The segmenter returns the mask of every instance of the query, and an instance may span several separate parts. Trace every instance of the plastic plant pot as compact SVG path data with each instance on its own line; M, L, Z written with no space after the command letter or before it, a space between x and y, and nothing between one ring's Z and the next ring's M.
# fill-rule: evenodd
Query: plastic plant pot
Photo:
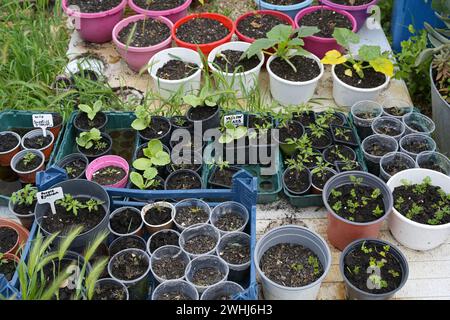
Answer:
M119 287L122 289L124 296L124 298L122 299L116 299L119 300L129 300L129 295L128 288L120 281L110 278L102 278L104 279L100 279L95 282L95 286L96 288L102 285L112 286Z
M333 38L325 38L316 36L304 37L304 49L314 54L322 59L328 51L335 50L342 52L344 52L344 48L337 44L337 41ZM357 22L355 18L348 12L343 10L338 10L325 6L313 6L300 10L294 19L295 23L295 27L298 28L301 26L300 20L306 15L319 10L326 10L333 11L346 17L349 19L352 25L352 31L356 33L357 31Z
M204 55L208 55L214 48L226 42L230 42L233 35L235 31L235 26L232 20L224 15L213 13L198 13L196 14L192 14L182 18L175 23L172 29L172 36L176 43L178 47L182 47L191 49L195 51L200 50ZM183 24L195 18L204 18L216 20L223 24L229 31L228 35L222 39L214 42L203 44L194 44L183 41L178 38L176 34L178 28Z
M230 281L225 281L210 287L204 291L202 295L200 300L220 300L224 297L230 297L232 298L244 292L244 288L240 285L234 282Z
M179 242L180 233L172 229L163 229L151 235L148 240L146 244L147 251L149 254L151 256L155 250L152 250L151 248L152 240L157 236L161 234L172 234L176 235L177 239L177 245Z
M361 145L365 160L368 168L370 172L376 175L379 175L379 165L382 157L386 154L392 152L396 152L399 146L398 142L392 137L384 135L379 135L375 134L377 135L372 135L364 139ZM382 155L375 155L371 154L367 151L370 146L376 143L384 147L386 151L386 153Z
M192 260L188 265L186 269L185 277L187 281L193 285L197 290L199 294L201 294L210 287L221 283L227 280L229 272L228 266L224 260L216 256L212 255L203 255L205 256L200 256ZM205 268L213 268L218 270L223 276L221 280L208 286L197 285L193 282L193 278L195 274L198 270Z
M231 232L240 232L244 230L249 220L249 215L248 211L245 206L237 202L232 201L228 201L220 204L213 209L211 215L211 224L219 230L222 236ZM217 227L218 220L225 215L232 213L239 215L244 222L242 226L235 230L230 231L222 230Z
M374 5L378 2L378 0L374 0L366 4L357 6L352 6L337 4L335 3L331 0L320 0L321 3L330 7L336 10L343 10L348 12L355 18L357 25L357 27L356 32L360 30L363 26L369 16L369 8Z
M192 170L184 169L180 169L182 170L177 170L171 173L167 178L165 182L165 189L168 190L169 182L174 176L184 173L188 173L193 176L196 177L197 182L198 180L203 187L203 183L200 175L196 172Z
M112 150L113 141L109 134L101 132L101 137L105 140L106 140L110 147L103 152L95 155L89 155L83 152L83 149L77 144L76 143L77 151L82 154L83 154L87 157L89 161L92 161L100 157L110 154Z
M338 174L329 180L325 186L322 195L323 201L328 212L327 216L328 218L327 236L331 244L340 250L342 250L350 243L357 239L366 238L378 238L383 221L390 215L393 205L393 197L391 192L385 183L379 178L369 173L358 171L351 171ZM363 178L361 186L368 186L376 189L380 189L383 199L385 214L377 220L364 223L352 222L336 214L329 204L328 199L332 190L344 185L352 183L349 177Z
M55 138L56 139L58 138L59 134L61 131L64 121L62 115L56 112L53 112L49 114L51 114L53 119L54 125L53 127L49 127L48 130L51 131ZM59 124L57 123L58 119L60 120Z
M90 163L86 169L86 176L87 180L92 181L95 173L102 169L112 166L122 168L125 172L125 176L119 181L111 185L106 185L103 187L118 188L124 188L127 184L129 172L129 165L127 161L123 158L118 156L112 155L108 155L97 158Z
M400 120L394 117L388 116L382 116L384 117L376 118L372 123L372 131L376 134L385 134L391 136L397 140L398 142L404 134L405 132L405 127L404 123ZM393 130L400 133L396 134L387 134L389 133L385 130L390 130L388 129Z
M168 129L166 133L162 136L157 138L159 140L164 144L162 145L169 146L170 142L172 127L170 120L168 118L161 116L152 116L152 121L154 120L158 120L164 122L168 125ZM141 132L142 131L138 131L139 138L144 142L149 142L147 141L153 140L144 136ZM150 123L149 127L151 127L153 123Z
M128 0L128 4L132 10L139 14L143 14L150 17L164 17L168 19L174 23L187 15L189 7L193 0L187 0L181 5L172 9L154 11L156 10L147 10L136 5L133 0Z
M110 244L108 248L110 255L111 256L112 256L121 251L122 251L121 247L122 243L127 244L127 242L131 242L135 243L127 248L134 248L142 250L145 250L146 246L146 242L143 238L139 236L133 235L134 236L129 236L119 237L113 240Z
M417 133L422 134L431 135L435 130L435 125L432 119L420 113L416 112L411 113L403 116L402 118L404 125L405 123L406 130L405 134Z
M8 202L8 206L9 212L19 219L22 226L29 230L31 230L31 228L34 222L35 218L34 212L34 208L27 214L21 214L16 212L15 209L15 205L10 198Z
M11 161L10 165L12 170L19 176L19 180L24 183L29 183L34 184L36 181L36 173L44 169L45 163L45 158L44 154L40 151L38 150L31 149L27 150L23 150L17 153L11 160ZM24 172L17 170L16 166L17 166L18 162L23 159L23 157L28 153L32 153L41 158L42 159L41 164L36 167L36 168L29 171Z
M105 72L106 67L105 64L101 59L90 56L80 56L72 60L66 65L64 72L69 75L72 82L75 82L75 78L81 77L89 79L92 81L102 81L106 79Z
M221 107L217 106L217 110L209 117L205 119L197 120L193 120L192 114L193 114L195 107L190 107L186 113L186 118L190 121L194 123L194 128L201 128L202 133L204 133L209 129L218 128L220 125L220 108ZM194 129L196 130L200 130L200 129Z
M130 24L142 20L148 19L148 16L144 15L134 15L119 22L114 28L112 33L113 37L113 41L119 53L126 62L130 69L136 72L138 72L147 65L150 59L158 52L171 46L172 39L171 35L162 42L152 46L146 47L141 47L127 46L127 44L121 42L118 37L121 30L122 30ZM164 17L153 17L149 19L159 20L165 24L172 30L173 25L171 21Z
M210 255L215 253L219 242L221 237L219 230L213 226L209 224L196 224L184 230L181 234L179 240L179 245L183 251L187 253L191 259L197 258L197 257ZM198 254L186 251L185 246L186 242L193 238L202 235L212 237L215 241L215 246L210 251Z
M380 178L387 182L392 176L391 174L387 172L387 170L386 166L390 165L391 164L401 164L407 167L403 170L412 169L416 167L416 163L414 159L412 157L405 153L401 152L392 152L383 156L380 161Z
M290 144L284 141L280 141L280 139L279 134L274 137L273 137L274 142L279 144L279 147L282 153L285 157L290 157L294 155L296 151L296 147L295 144ZM286 123L284 127L279 127L276 129L282 130L283 128L290 127L297 127L297 129L301 130L302 133L300 134L296 137L288 137L291 138L300 138L304 135L305 131L305 129L301 123L297 121L291 120L287 122Z
M124 284L127 288L129 292L130 300L147 300L149 294L150 286L150 258L146 252L142 250L132 248L121 251L114 255L110 260L108 264L108 272L111 278L120 282ZM124 279L120 279L114 276L112 269L113 264L119 257L130 253L143 256L148 263L148 267L144 273L139 277L135 279L131 280Z
M120 233L114 230L113 229L111 225L111 220L114 216L119 214L123 212L124 211L132 211L137 217L141 218L141 212L140 210L133 207L122 207L117 209L110 214L109 219L108 227L110 232L114 235L118 237L127 236L137 235L138 236L143 236L143 227L144 223L141 219L141 222L138 227L134 230L130 230L126 233Z
M250 246L251 238L247 233L241 232L232 232L224 235L221 239L217 247L216 252L217 256L221 257L227 264L229 268L228 280L244 285L248 282L250 269L251 257L249 259L246 263L240 264L234 264L229 262L222 258L221 253L225 247L229 244L233 245L238 244L242 246Z
M348 85L338 78L335 72L335 65L332 66L333 90L333 97L336 103L340 106L345 106L347 107L352 106L356 103L365 100L375 101L379 96L384 89L388 86L390 81L390 77L386 77L386 81L381 85L377 87L373 88L359 88ZM353 57L357 60L358 56Z
M388 222L389 229L396 240L403 245L408 248L422 251L434 249L446 242L450 233L450 223L442 225L428 225L418 223L407 218L397 211L394 206L393 212L390 216ZM398 187L403 185L403 181L406 180L413 184L418 184L422 183L425 177L431 177L431 185L440 187L448 194L450 191L450 177L435 171L426 169L417 168L403 171L397 174L390 179L387 184L392 192Z
M263 52L259 52L257 55L260 61L258 65L252 69L245 72L225 72L217 68L217 66L214 62L217 55L226 50L232 50L245 52L250 47L250 43L238 41L225 43L213 49L208 56L208 64L212 72L220 75L226 82L228 86L221 85L223 90L229 88L237 92L237 97L241 97L244 95L243 88L245 92L253 90L258 85L260 72L265 60Z
M46 135L51 137L51 140L49 144L42 148L38 149L37 150L41 151L44 155L45 156L45 160L48 161L50 157L54 147L55 137L51 131L47 130L46 131ZM26 147L25 144L26 139L34 138L36 137L43 136L43 132L41 129L37 129L29 132L22 137L21 144L23 150L30 150L31 148Z
M197 290L193 285L186 281L182 280L169 280L160 284L154 291L152 296L152 300L168 300L165 295L180 295L192 300L199 300L199 294Z
M179 223L176 218L177 214L177 210L187 207L194 207L201 208L207 212L208 214L208 218L207 220L202 222L203 223L209 223L211 215L211 209L209 205L205 202L203 200L197 199L186 199L179 202L175 205L175 209L173 212L173 220L178 230L182 231L189 227L190 226L184 226Z
M310 170L306 168L303 170L306 170L308 175L308 183L306 188L304 189L306 190L299 191L295 191L291 189L286 185L284 177L290 170L296 170L294 169L286 168L283 174L283 180L282 178L283 186L284 190L293 195L300 196L306 194L310 189L312 185L311 174Z
M333 165L335 161L331 161L330 158L330 153L333 148L339 148L348 152L351 156L347 158L351 161L356 161L357 159L356 154L354 150L348 146L342 145L331 145L331 146L324 150L323 149L322 155L325 161ZM335 146L339 146L340 147L335 147Z
M85 163L87 165L86 166L82 172L77 176L72 179L84 179L85 177L86 170L89 163L88 159L84 154L80 153L74 153L68 155L62 159L58 162L57 161L57 166L63 169L69 164L74 161L79 160Z
M101 111L96 114L98 115L102 115L104 119L103 123L97 127L96 128L100 131L102 132L105 131L105 128L109 120L107 114ZM79 110L73 122L73 125L79 133L89 131L89 130L82 128L78 126L78 120L80 116L84 113L80 111Z
M163 201L158 201L160 202L151 203L143 207L141 211L141 216L143 221L145 225L146 230L151 234L155 233L159 231L167 229L171 229L173 225L173 214L175 210L175 208L171 203ZM170 220L159 225L155 225L149 224L145 219L146 212L155 207L162 207L169 208L171 211L171 216Z
M17 231L15 229L8 226L4 226L0 225L1 228L9 229L13 231L14 231L15 234L17 238L15 244L11 247L5 252L2 252L2 254L13 254L17 253L19 246L19 235ZM1 220L0 222L1 224Z
M323 191L324 190L314 184L313 180L314 172L314 167L311 171L311 172L312 190L314 194L316 194L321 195ZM334 175L338 174L337 173L334 169L330 168L324 168L324 170L329 172L333 174Z
M158 52L152 57L148 63L149 66L148 71L160 93L161 97L167 99L179 92L183 96L192 93L196 93L200 90L201 77L203 66L200 55L196 51L185 48L169 48ZM179 57L184 62L197 64L196 65L200 67L191 75L185 78L177 80L169 80L163 79L157 76L158 70L165 65L168 61L173 60L173 56Z
M104 188L97 183L85 180L68 180L52 186L54 188L61 187L64 194L69 194L75 198L84 198L93 199L101 201L105 212L103 219L95 226L88 230L83 230L83 232L75 238L70 247L74 249L80 249L84 248L86 244L93 240L96 236L102 232L107 232L108 226L110 207L110 198ZM46 229L42 227L42 220L49 210L49 204L37 204L35 211L35 218L38 225L46 237L51 235ZM56 238L54 242L55 245L67 237L63 234L59 234Z
M450 159L441 153L434 151L424 151L417 156L416 161L417 167L425 169L428 169L440 172L446 175L450 176Z
M336 144L344 145L353 148L355 148L359 146L357 140L357 139L352 128L348 126L341 126L331 125L330 127L331 131L332 139L335 143ZM344 130L344 132L349 132L349 133L351 137L349 141L345 140L345 137L341 137L336 134L337 129L338 130ZM328 131L325 131L326 134L328 134ZM326 149L327 148L322 148L322 150ZM330 145L326 147L328 147L333 143L330 143Z
M374 101L365 100L361 101L356 102L358 103L353 104L351 108L351 112L353 119L354 124L359 127L371 127L374 120L381 117L383 113L383 109L382 105ZM371 116L367 118L362 117L363 114L367 114Z
M402 121L402 117L413 112L414 108L412 104L412 103L405 101L406 100L387 98L383 103L383 115L386 116L394 117Z
M272 10L257 10L249 12L243 14L243 15L239 16L235 22L236 29L235 32L239 40L245 42L252 43L256 40L241 33L238 29L238 27L241 21L250 16L257 15L270 15L280 19L295 28L295 26L294 22L291 17L284 13L278 11Z
M153 275L158 283L162 283L169 280L183 280L184 276L185 276L184 271L181 277L172 279L166 279L156 273L154 267L155 263L160 260L166 258L178 259L182 260L185 267L189 264L190 260L189 256L183 251L180 247L171 245L167 245L162 247L161 247L154 251L154 252L151 256L151 271Z
M318 83L324 73L324 67L319 58L313 54L309 54L308 57L316 61L320 69L320 74L313 79L302 82L297 82L286 80L273 73L270 67L272 61L277 57L274 55L270 57L267 63L267 70L269 74L270 89L273 99L283 105L297 105L308 102L313 96Z
M417 158L418 154L424 151L435 151L436 149L436 144L435 142L430 136L422 134L408 134L401 139L399 143L400 149L403 152L415 159ZM422 150L419 152L415 152L411 150L408 150L408 145L412 143L421 143L428 149L426 150Z
M276 5L268 3L262 0L255 0L255 2L258 7L259 8L263 10L272 10L284 13L293 19L294 19L297 13L304 8L309 6L312 4L313 0L305 0L297 4L291 5Z
M399 291L400 291L407 281L409 274L409 268L407 259L399 249L391 243L383 240L376 239L370 238L372 239L360 239L353 242L346 247L340 256L339 261L339 269L344 281L347 299L352 300L387 300L391 298ZM373 243L390 247L389 252L396 258L400 265L402 270L402 280L400 284L396 289L386 293L380 294L369 293L360 289L353 285L345 275L344 265L345 267L344 259L349 253L357 249L360 249L364 242Z
M317 298L321 284L329 271L331 264L331 253L329 247L323 238L316 233L307 228L292 225L288 225L272 229L261 238L257 243L254 252L253 261L255 265L257 273L261 281L263 293L266 300L314 300ZM322 276L314 282L306 286L300 287L289 287L283 286L273 281L264 275L260 267L260 261L265 252L272 247L283 243L287 243L301 245L309 249L317 256L323 267L324 272Z
M75 19L75 26L82 39L89 42L98 43L103 43L111 41L112 37L112 31L114 27L122 18L127 4L127 0L123 0L118 6L107 11L95 13L82 13L68 5L68 0L62 0L62 8L68 16Z
M14 136L17 140L17 144L12 149L2 152L0 152L0 166L9 166L12 158L20 151L21 147L21 139L20 135L14 132L10 131L2 131L4 132L0 132L0 139L4 140L3 139L5 135L10 135Z
M9 219L0 218L0 227L6 227L12 229L16 232L18 237L17 241L13 247L5 253L10 253L16 255L20 258L22 248L25 244L29 237L29 232L25 227L14 221Z

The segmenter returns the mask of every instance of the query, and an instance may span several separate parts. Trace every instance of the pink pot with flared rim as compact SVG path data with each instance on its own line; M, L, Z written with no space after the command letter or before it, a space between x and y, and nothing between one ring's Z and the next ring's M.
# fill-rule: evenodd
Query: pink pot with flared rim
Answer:
M187 0L181 5L173 9L156 11L143 9L135 4L132 0L128 0L128 4L132 10L139 14L144 14L151 17L158 17L162 16L168 19L174 23L183 17L187 16L189 7L193 0Z
M114 28L112 32L113 41L118 51L122 57L133 71L138 72L145 66L146 66L151 58L157 53L163 50L171 47L172 39L171 35L164 41L156 45L148 47L137 47L127 46L123 43L118 40L118 36L121 30L131 23L148 18L148 16L141 14L143 15L135 15L125 19L119 22ZM173 26L172 22L168 19L164 17L155 17L157 18L152 18L160 21L164 23L172 30Z
M337 50L343 53L345 49L336 43L338 42L333 38L325 38L314 36L304 37L304 49L314 54L321 59L324 57L327 52L333 50ZM351 21L353 27L352 31L355 32L357 31L357 23L354 17L349 13L345 11L341 10L337 10L333 8L325 6L312 6L314 7L309 7L302 10L296 15L295 20L295 24L296 28L300 28L299 22L304 16L312 12L322 9L336 11L336 12L345 16Z
M341 10L345 11L349 13L355 18L357 25L356 32L360 30L363 26L366 20L370 15L371 14L367 11L371 6L376 5L379 0L374 0L367 4L358 6L350 6L333 3L332 1L328 0L319 0L321 3L334 9Z
M68 16L74 18L74 25L83 40L94 43L103 43L111 41L112 37L112 31L114 27L122 18L127 4L127 0L123 0L117 7L107 11L95 13L82 13L68 7L68 0L62 0L62 8Z
M96 159L91 162L88 166L86 170L86 177L88 181L92 181L93 175L96 171L109 166L114 166L122 168L126 173L125 177L121 180L113 185L102 186L104 187L117 188L124 188L128 181L129 169L129 165L127 161L123 158L118 156L112 155L106 155L108 156L103 156Z

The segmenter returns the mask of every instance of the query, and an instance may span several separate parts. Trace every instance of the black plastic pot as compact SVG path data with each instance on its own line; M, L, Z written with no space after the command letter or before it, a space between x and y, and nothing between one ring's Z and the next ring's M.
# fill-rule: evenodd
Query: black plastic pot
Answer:
M168 188L169 182L176 176L180 174L187 174L191 175L197 179L200 183L201 185L200 189L204 188L203 187L203 183L200 175L196 172L192 170L182 169L183 170L178 170L171 173L167 178L164 186L166 190L171 190L169 189Z
M331 132L333 140L336 144L340 144L348 146L352 148L358 147L358 145L356 137L351 127L343 126L331 126ZM350 141L347 141L336 136L335 131L336 128L344 129L346 130L350 130L352 138ZM351 141L352 139L353 141L353 142Z
M303 111L305 112L297 113L299 112L294 112L292 115L292 120L299 122L305 127L306 127L315 122L316 118L315 112L311 111Z
M82 150L78 144L77 143L77 148L78 152L86 156L89 161L90 162L96 159L97 158L102 156L111 154L112 150L113 141L109 134L105 133L101 133L101 136L107 140L109 144L109 148L103 152L99 154L97 154L93 156L85 154Z
M347 146L343 145L335 145L338 146L343 150L347 150L348 152L352 154L352 155L349 159L349 160L356 161L356 155L355 151L351 148ZM337 160L331 160L329 156L330 148L334 146L334 144L323 151L323 159L331 164L335 164L333 163Z
M78 113L73 122L73 124L78 133L83 132L89 131L90 130L80 128L77 124L77 120L82 113L81 111L78 111ZM96 127L98 130L103 132L105 129L106 125L108 122L108 117L106 113L102 112L98 112L97 114L103 114L105 119L103 124L98 127Z
M331 146L333 142L333 138L331 134L328 130L324 130L324 132L329 142L327 145L322 146L312 143L312 148L318 150L322 151ZM311 134L311 132L310 130L306 130L307 134L310 138L312 142Z
M68 155L59 161L57 164L58 167L63 168L68 164L74 161L79 160L85 162L86 166L81 174L74 178L72 179L85 179L85 175L86 169L89 163L88 159L84 154L80 153L74 153Z
M209 129L216 128L220 127L220 107L216 106L217 109L214 114L213 114L209 117L205 119L199 120L193 120L193 119L192 115L195 109L196 108L192 107L188 110L186 114L186 118L190 121L194 123L194 128L195 130L195 126L201 125L202 127L202 133L203 133Z
M291 189L286 185L285 180L285 175L292 170L296 170L294 169L286 168L283 174L282 182L283 184L283 188L290 194L298 196L306 194L310 189L312 184L311 177L311 173L309 169L304 169L307 170L309 182L308 180L309 186L303 191L298 192Z
M189 131L193 131L193 126L194 126L193 122L192 122L185 117L187 116L183 116L179 115L181 116L172 116L170 119L170 121L174 132L177 129L184 129ZM185 125L179 125L175 122L178 120L183 120L185 121Z
M282 151L283 155L287 156L291 156L295 153L296 149L296 146L292 144L285 143L284 141L279 141L281 140L280 135L281 135L279 132L278 140L274 141L279 143L280 150ZM305 130L302 124L296 121L290 121L286 124L298 127L300 129L301 127L301 134L297 136L294 136L288 137L293 139L296 138L301 138L305 132ZM280 132L283 128L278 128Z
M198 166L194 171L200 174L202 170L203 159L201 153L196 151L193 151L193 153L186 156L183 156L179 158L189 160L189 162L194 164ZM166 166L167 171L171 173L177 170L181 170L181 168L176 168L177 164L171 163ZM182 164L181 164L177 166L182 166Z
M155 139L160 140L163 144L164 145L168 147L170 146L170 141L172 130L172 126L171 122L168 118L160 116L152 116L151 119L152 123L154 120L159 120L163 121L167 123L169 127L169 129L165 134L160 137ZM138 131L138 134L142 142L147 142L154 139L150 139L142 135L141 131ZM149 127L153 127L151 122L149 126Z
M226 185L218 183L213 181L212 178L217 170L219 170L219 168L218 167L214 167L208 179L208 185L214 187L224 189L230 189L231 187L231 185ZM228 167L227 170L233 171L236 173L240 171L242 169L235 167Z

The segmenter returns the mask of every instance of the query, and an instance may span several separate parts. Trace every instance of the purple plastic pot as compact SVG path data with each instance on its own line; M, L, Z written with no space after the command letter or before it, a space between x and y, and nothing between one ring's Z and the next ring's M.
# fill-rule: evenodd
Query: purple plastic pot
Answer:
M333 38L325 38L316 36L304 37L304 49L314 54L321 59L324 57L327 52L333 50L337 50L343 53L345 49L336 43L338 42ZM299 28L300 25L299 22L304 16L310 13L321 9L334 11L347 17L351 22L353 27L352 31L355 32L357 31L357 22L353 16L349 13L345 11L325 6L312 6L314 7L309 7L302 10L296 15L295 20L295 27Z
M127 0L123 0L117 7L107 11L96 13L82 13L68 7L68 0L62 0L62 5L63 9L68 16L76 19L74 24L82 39L89 42L98 43L103 43L111 41L112 37L112 31L115 25L122 19L127 2Z
M156 45L148 47L137 47L127 46L123 43L118 40L118 36L119 32L129 24L149 17L145 15L134 15L119 22L114 28L112 32L113 41L118 51L122 57L126 61L128 65L133 71L138 72L145 66L147 65L149 61L154 55L160 51L171 47L172 40L171 35L164 41ZM163 17L150 18L159 20L167 25L170 29L174 28L172 23L168 18Z
M126 173L125 177L118 182L112 185L103 186L103 187L120 188L125 188L128 180L129 170L129 165L127 161L123 158L118 156L112 155L107 155L98 158L94 160L90 163L86 169L86 176L87 180L92 181L93 175L96 171L109 166L114 166L122 168Z
M352 15L356 20L357 24L357 27L356 32L360 30L369 16L370 15L368 11L369 7L376 5L379 0L374 0L367 4L358 6L350 6L333 3L332 1L328 0L318 0L325 5L330 7L336 10L342 10L346 11Z
M174 23L180 19L186 16L188 12L188 9L192 1L193 0L186 0L183 4L178 7L172 9L166 10L156 11L150 10L146 10L136 5L132 0L128 0L128 5L137 13L152 17L158 17L162 16L170 20Z

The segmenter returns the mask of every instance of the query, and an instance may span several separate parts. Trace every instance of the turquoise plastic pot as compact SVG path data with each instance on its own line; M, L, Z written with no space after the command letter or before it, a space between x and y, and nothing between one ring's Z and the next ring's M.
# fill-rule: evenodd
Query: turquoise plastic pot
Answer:
M293 19L294 19L296 15L300 10L309 6L312 4L313 0L306 0L300 3L293 5L281 6L283 5L274 5L266 2L262 0L255 0L256 5L257 5L259 10L272 10L281 12L288 15Z

